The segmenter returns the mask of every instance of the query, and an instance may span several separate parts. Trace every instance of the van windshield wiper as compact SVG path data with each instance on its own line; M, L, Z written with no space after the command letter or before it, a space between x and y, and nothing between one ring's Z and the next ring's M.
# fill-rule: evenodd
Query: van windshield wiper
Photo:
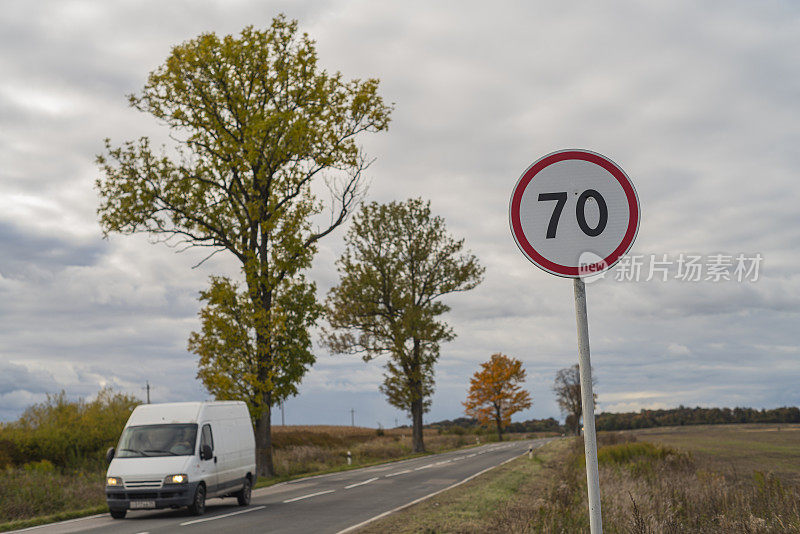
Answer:
M148 456L145 451L137 449L127 448L123 448L119 450L122 451L129 452L133 452L143 456Z
M174 456L178 456L178 454L174 452L168 450L148 449L143 452L162 453L164 453L169 454Z

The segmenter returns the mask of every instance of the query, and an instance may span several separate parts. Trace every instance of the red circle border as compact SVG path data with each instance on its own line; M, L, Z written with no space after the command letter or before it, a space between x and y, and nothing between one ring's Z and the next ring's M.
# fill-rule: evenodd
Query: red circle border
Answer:
M565 277L575 278L587 273L595 274L611 268L630 248L638 232L640 211L638 197L631 181L622 169L610 160L599 154L585 150L570 149L552 153L540 158L525 171L518 181L513 190L510 204L509 215L512 234L519 248L531 262L549 273ZM625 192L629 207L629 221L627 230L620 244L611 254L601 261L587 267L571 267L558 264L545 258L535 250L525 236L520 219L520 210L521 200L527 186L540 171L551 165L566 160L582 160L598 165L615 177Z

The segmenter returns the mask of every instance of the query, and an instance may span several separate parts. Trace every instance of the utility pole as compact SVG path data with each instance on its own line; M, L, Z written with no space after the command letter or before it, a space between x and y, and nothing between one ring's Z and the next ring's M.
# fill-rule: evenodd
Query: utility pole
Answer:
M284 404L282 400L280 403L281 417L281 425L284 426L285 426L284 408Z
M350 411L351 413L351 426L355 427L354 420L354 410L352 407Z
M146 403L149 404L151 403L150 396L150 391L151 387L148 380L147 382L146 380L146 387L144 388L142 388L146 390Z

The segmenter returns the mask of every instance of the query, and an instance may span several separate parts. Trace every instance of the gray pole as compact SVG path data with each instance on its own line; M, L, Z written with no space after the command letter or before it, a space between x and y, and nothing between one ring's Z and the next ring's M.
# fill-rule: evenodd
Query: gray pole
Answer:
M602 534L602 524L596 437L594 407L594 401L592 385L590 355L585 287L583 280L579 278L574 278L574 288L578 341L580 377L581 385L585 451L589 509L591 534Z
M351 426L355 427L354 420L354 409L351 408Z

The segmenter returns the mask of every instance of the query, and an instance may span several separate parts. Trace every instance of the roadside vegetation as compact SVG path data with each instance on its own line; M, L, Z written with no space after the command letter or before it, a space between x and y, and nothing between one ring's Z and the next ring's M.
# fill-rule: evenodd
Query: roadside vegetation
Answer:
M103 490L105 467L104 456L107 448L114 445L132 410L140 401L134 397L102 389L93 401L69 400L64 392L49 396L45 402L29 406L17 421L0 424L0 530L31 526L27 523L8 523L43 516L51 516L49 520L58 520L105 510Z
M715 457L665 444L671 436L666 431L661 442L640 441L636 433L600 433L599 458L604 531L611 533L764 533L800 531L800 489L785 472L781 477L770 471L770 467L785 466L785 455L799 452L800 441L794 440L794 451L784 450L783 457L776 455L761 464L766 470L746 470L748 460L736 444L749 429L739 426L714 429ZM533 459L522 457L469 483L365 527L361 532L541 532L545 533L588 532L589 526L582 438L574 437L550 443L536 452ZM765 431L751 433L752 451L779 446L784 436ZM688 435L681 428L671 430L693 450L692 437L703 444L702 433ZM800 464L794 463L794 473L800 472Z
M105 450L115 444L132 410L140 400L105 389L100 391L94 400L69 400L63 392L28 408L17 421L0 425L0 531L106 511L104 494ZM411 456L413 448L411 428L381 429L335 426L274 426L273 430L276 477L260 479L266 484L308 474L348 468L347 458L350 451L351 468ZM469 432L449 432L435 427L424 430L429 452L437 452L494 440L492 435L484 435L478 427Z
M106 449L114 445L134 407L142 402L134 397L114 392L107 388L99 391L95 399L91 401L80 400L72 401L67 398L65 392L48 396L46 401L28 407L16 422L0 423L0 469L12 466L21 466L43 461L59 468L84 469L95 469L102 464Z

